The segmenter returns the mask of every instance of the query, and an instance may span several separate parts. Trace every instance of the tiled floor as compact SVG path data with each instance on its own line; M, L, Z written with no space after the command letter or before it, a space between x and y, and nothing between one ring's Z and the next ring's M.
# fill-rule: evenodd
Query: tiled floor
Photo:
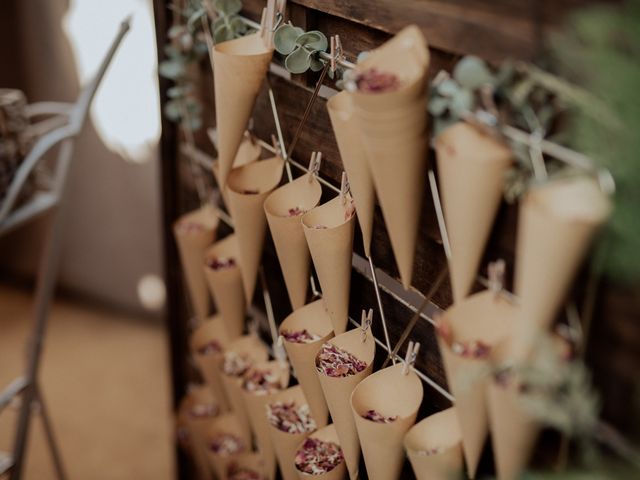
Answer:
M171 445L172 423L170 413L167 343L164 330L153 322L110 313L60 300L54 306L50 320L42 366L41 383L52 417L70 479L160 480L173 478L173 451ZM0 285L0 389L22 372L27 335L31 325L31 298L28 292ZM55 479L40 423L37 417L32 426L25 479L30 480ZM0 415L0 450L10 450L16 415L15 409L9 408Z

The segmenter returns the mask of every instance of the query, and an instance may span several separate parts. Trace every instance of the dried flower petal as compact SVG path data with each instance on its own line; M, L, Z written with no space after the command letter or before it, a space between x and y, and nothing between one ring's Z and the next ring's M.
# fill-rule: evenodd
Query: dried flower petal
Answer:
M287 216L292 217L298 216L303 214L307 212L300 206L295 206L295 207L288 209L288 213Z
M371 409L361 416L366 419L378 423L391 423L397 420L398 416L397 415L393 416L385 416L375 410Z
M282 388L279 375L270 370L256 369L251 369L245 374L242 385L243 389L257 395L266 395L281 390Z
M231 268L236 266L236 260L232 257L209 257L206 263L208 267L215 271L217 271Z
M217 354L222 353L223 350L222 347L218 341L213 339L208 342L197 349L197 353L200 355L204 355Z
M356 212L355 206L353 201L350 201L345 210L345 214L344 219L346 221L350 220Z
M214 453L221 455L230 455L240 453L244 451L246 447L242 439L230 433L220 433L209 442L209 449Z
M298 406L293 402L276 402L267 406L267 416L269 421L273 426L286 433L297 434L314 431L316 428L315 420L311 417L309 406L307 404Z
M450 325L448 323L440 321L437 326L437 333L447 345L449 345L453 353L464 358L477 359L485 359L491 354L491 346L480 340L462 342L454 341Z
M219 407L215 404L197 404L191 407L189 412L192 417L197 418L214 417L218 415L219 411Z
M228 465L227 470L227 480L265 480L263 476L259 473L255 471L245 467L240 467L237 463L233 462Z
M247 195L254 195L259 194L259 190L255 189L244 189L246 190L242 190L241 193Z
M350 376L363 371L367 366L366 362L360 360L352 354L329 343L325 343L319 351L316 361L316 365L317 371L331 377L343 377Z
M307 329L304 329L299 331L291 331L283 330L282 335L286 341L297 343L311 343L317 341L322 337L314 333L309 332Z
M385 93L397 90L400 87L401 83L399 79L395 74L387 72L382 72L375 68L370 68L359 74L356 79L356 83L358 90L368 93Z
M204 231L205 228L203 224L189 220L182 220L177 223L176 228L179 233L195 233Z
M318 224L311 227L314 229L327 229L328 227L324 225Z
M333 442L328 442L313 438L308 438L304 443L301 449L296 452L295 461L296 468L301 472L313 475L317 475L326 473L332 470L343 461L343 454L340 446Z
M418 451L416 453L421 456L429 456L439 454L443 452L445 448L441 447L436 447L432 448Z
M252 364L251 360L247 354L239 354L236 352L230 351L225 353L223 367L224 374L235 377L239 377L244 375L248 371Z

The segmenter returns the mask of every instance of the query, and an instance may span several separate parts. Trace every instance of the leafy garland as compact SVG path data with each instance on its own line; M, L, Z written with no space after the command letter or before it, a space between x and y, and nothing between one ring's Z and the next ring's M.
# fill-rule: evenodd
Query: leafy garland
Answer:
M319 57L319 53L327 51L328 45L328 41L326 36L320 31L313 31L305 32L302 28L293 26L290 22L280 26L276 31L273 40L276 51L285 56L285 68L290 72L296 74L300 74L305 72L310 69L315 72L322 70L324 64Z

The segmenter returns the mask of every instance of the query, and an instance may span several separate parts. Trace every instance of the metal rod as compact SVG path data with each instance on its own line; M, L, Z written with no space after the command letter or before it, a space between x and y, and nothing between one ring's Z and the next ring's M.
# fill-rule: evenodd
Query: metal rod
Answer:
M67 477L60 452L53 429L48 410L43 399L41 389L36 384L36 401L39 407L41 419L43 424L46 439L49 446L52 459L58 480L66 480Z
M269 85L268 92L273 116L275 123L278 140L280 146L281 154L285 161L285 165L289 182L293 180L291 169L289 163L288 164L287 150L285 145L282 131L276 104L274 94L270 84ZM272 153L276 153L274 148Z
M383 329L387 350L389 352L391 352L391 346L383 307L380 292L378 287L378 283L374 265L371 257L369 255L368 259L372 277L374 289L377 301ZM395 357L392 357L392 361L395 366Z
M261 284L267 317L272 338L272 342L275 350L276 348L278 337L278 332L275 320L271 299L270 292L269 292L263 267L261 267L259 272Z
M428 172L428 176L431 189L434 206L436 213L439 229L446 257L449 262L451 259L451 250L447 231L442 208L437 184L433 170L431 168Z

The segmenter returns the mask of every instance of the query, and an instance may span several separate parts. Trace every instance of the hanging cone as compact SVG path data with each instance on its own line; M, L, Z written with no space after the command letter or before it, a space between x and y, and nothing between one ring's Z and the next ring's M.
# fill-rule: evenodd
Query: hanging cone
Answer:
M238 247L236 234L232 234L217 242L207 250L203 267L209 288L225 325L226 332L231 340L243 335L246 307L244 296L241 271L238 262ZM230 265L218 268L215 263L234 262Z
M440 320L438 342L444 365L449 387L456 400L456 410L462 435L464 453L470 478L474 478L488 430L488 423L486 401L486 387L488 382L485 371L488 367L490 351L511 334L514 319L517 312L517 308L501 295L489 291L485 291L466 298L446 310ZM468 344L471 348L484 349L483 353L462 355L454 352L452 348L466 350Z
M319 427L326 425L327 421L328 409L316 370L315 361L316 356L321 346L333 336L331 320L321 299L303 306L291 313L281 324L279 328L280 336L285 332L294 332L306 330L310 333L320 336L319 340L308 343L298 343L284 340L284 346L297 378L308 400L311 411L316 422Z
M404 437L404 446L417 480L449 480L455 478L462 478L463 464L461 438L455 406L428 417L413 426Z
M331 416L339 437L345 460L351 479L355 480L358 476L358 472L360 453L360 445L355 423L350 404L350 397L355 387L372 372L375 353L375 341L369 328L366 333L366 339L363 343L361 329L355 329L339 335L327 342L350 353L367 364L367 368L357 374L345 377L330 377L318 371L318 375Z
M437 137L435 142L440 188L446 226L451 248L450 270L454 301L458 302L467 296L474 282L480 261L502 198L504 176L512 161L512 154L509 148L494 138L484 134L470 125L463 122L459 122L448 128Z
M295 465L295 457L297 449L300 443L311 434L313 430L300 433L290 433L282 431L272 424L269 424L269 430L273 444L280 469L281 475L284 480L298 480L298 474ZM296 407L309 405L300 385L289 388L275 395L269 405L278 402L293 402Z
M229 341L226 332L222 318L218 315L211 317L193 332L190 339L190 347L192 355L206 383L213 391L222 411L229 411L230 406L223 387L220 370L224 357L224 350L227 346Z
M415 422L418 410L423 398L423 389L422 382L410 368L405 376L402 372L404 364L400 363L374 373L357 385L351 396L351 405L365 461L368 477L372 480L394 480L399 477L404 461L403 439L405 434ZM371 409L385 416L398 416L395 421L388 423L378 423L362 417Z
M191 458L195 466L196 480L207 480L213 478L213 473L208 462L205 449L199 444L194 437L194 433L192 430L192 423L190 419L190 411L193 401L193 397L188 394L182 398L179 406L177 418L177 428L178 440L181 446L186 449L187 453Z
M285 281L290 301L294 310L301 307L305 304L310 270L310 254L301 224L300 215L290 216L290 210L297 208L305 213L315 207L320 200L322 191L319 181L311 174L306 174L272 192L266 199L264 203L264 208Z
M233 168L238 168L254 162L260 158L262 148L253 138L249 136L248 132L245 132L245 137L242 141L238 149L238 151L233 162ZM217 159L213 164L213 171L216 182L219 186L221 185L220 168ZM220 191L222 195L225 205L229 207L228 193L228 189L220 187Z
M229 462L226 474L219 480L226 480L232 476L236 472L245 472L249 475L248 478L257 478L260 480L266 479L267 475L265 461L259 453L252 452L250 453L246 453L235 456L232 461Z
M202 262L206 249L215 241L218 223L219 222L216 210L213 206L207 205L180 217L174 225L174 234L178 248L182 267L184 273L191 302L198 324L206 319L209 313L210 303L206 282L202 269Z
M344 205L339 195L332 200L311 210L302 216L302 223L304 232L322 290L322 299L332 321L334 332L338 334L345 332L348 320L348 311L352 262L354 225L355 220L351 199L346 197Z
M228 206L234 222L234 227L238 244L238 250L246 302L250 304L253 297L257 276L262 254L266 229L266 219L263 208L264 200L279 183L282 176L284 161L279 157L272 158L234 169L229 174L227 186Z
M344 460L328 472L320 474L309 475L296 469L299 480L342 480L347 476L347 471ZM309 435L309 438L317 439L326 442L331 442L341 446L339 438L334 424L330 424ZM304 442L303 440L297 449L297 451L301 450Z
M608 217L611 207L609 200L594 180L587 178L572 178L553 181L529 191L520 206L516 251L515 292L520 299L521 309L514 331L513 355L517 361L526 357L539 333L549 328L595 233Z
M237 376L225 374L224 370L221 370L221 377L224 390L232 409L236 414L239 421L246 435L251 436L251 429L247 410L245 405L243 392L241 387L242 375L244 372ZM242 336L230 343L225 353L230 355L234 354L246 358L249 365L267 361L268 355L268 350L266 344L255 335L249 335Z
M215 104L216 108L216 123L218 135L218 158L220 170L220 186L224 187L234 159L236 155L253 108L257 96L270 64L273 50L266 47L259 33L216 44L211 53L214 70Z
M228 465L239 455L246 452L250 449L251 441L250 436L246 436L235 413L226 413L218 417L213 421L209 425L206 432L206 443L208 460L218 479L222 479L226 474ZM211 444L222 435L231 435L240 441L242 450L236 453L222 452L216 452L211 448Z
M349 93L345 91L330 98L327 103L327 107L339 149L343 165L348 177L351 191L356 207L358 220L362 233L365 254L368 258L371 254L370 250L373 228L373 222L375 202L375 196L373 182L353 112L353 102Z
M198 464L204 479L209 479L213 478L212 471L207 458L206 432L211 423L219 414L219 404L209 386L199 385L191 388L186 396L185 413L185 418L190 437L195 459Z
M274 401L274 397L278 392L270 393L260 392L256 393L242 390L244 400L252 430L255 436L258 449L265 460L267 471L267 479L272 480L275 478L276 468L276 460L274 447L271 440L270 431L270 424L266 415L266 406ZM282 388L285 389L289 381L289 364L281 364L277 361L257 363L253 369L260 370L266 370L270 371L274 374L278 375Z

